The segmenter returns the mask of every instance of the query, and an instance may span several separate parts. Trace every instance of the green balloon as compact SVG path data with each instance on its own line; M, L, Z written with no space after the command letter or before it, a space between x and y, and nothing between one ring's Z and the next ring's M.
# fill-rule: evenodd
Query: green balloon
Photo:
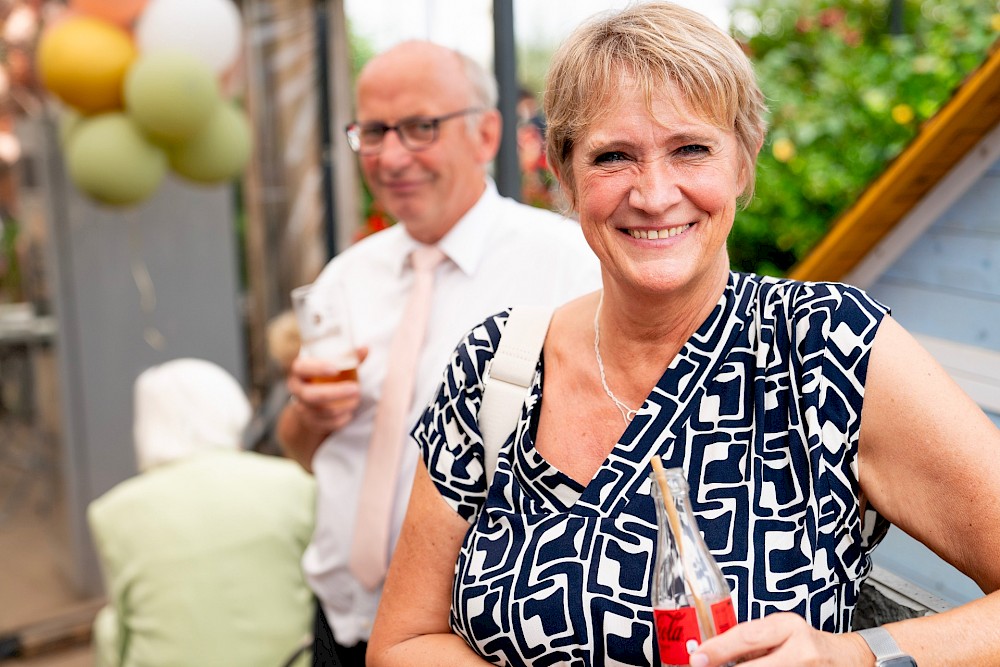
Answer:
M189 138L202 128L220 103L219 86L211 70L197 57L183 52L166 50L146 54L137 59L126 75L124 85L125 108L137 123L155 140L166 143L175 143Z
M161 183L167 171L167 157L163 150L151 143L130 117L121 112L111 112L82 119L69 138L65 151L66 162L71 179L82 192L101 202L114 205L135 204L149 197Z
M202 129L188 140L169 149L169 164L178 175L198 183L216 183L236 177L242 171L250 157L252 141L250 125L244 113L234 105L226 103L218 106L215 112Z

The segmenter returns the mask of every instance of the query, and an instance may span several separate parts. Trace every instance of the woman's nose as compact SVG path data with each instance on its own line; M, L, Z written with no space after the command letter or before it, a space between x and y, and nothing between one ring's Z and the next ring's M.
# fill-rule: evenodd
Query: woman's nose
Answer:
M682 199L678 175L671 165L657 161L642 166L629 194L629 205L650 215L655 215L663 212Z

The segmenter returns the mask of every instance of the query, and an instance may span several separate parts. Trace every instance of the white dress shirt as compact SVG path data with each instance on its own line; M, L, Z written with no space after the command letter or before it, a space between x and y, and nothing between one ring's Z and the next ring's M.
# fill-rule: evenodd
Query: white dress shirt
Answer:
M381 591L369 592L354 578L348 568L358 498L376 406L385 374L390 340L401 319L413 278L408 255L419 244L407 235L401 223L361 241L339 254L325 268L316 280L317 284L341 284L349 304L356 343L369 348L368 356L358 369L362 400L352 422L323 441L312 462L318 490L316 529L302 562L308 580L319 599L339 645L350 646L369 637ZM600 268L577 223L547 211L526 206L500 196L490 180L482 197L437 245L448 257L436 271L430 320L416 375L414 400L407 419L412 425L423 411L440 382L449 357L465 334L488 316L520 303L556 306L600 287ZM416 444L404 448L390 534L390 550L394 550L406 508L418 457Z

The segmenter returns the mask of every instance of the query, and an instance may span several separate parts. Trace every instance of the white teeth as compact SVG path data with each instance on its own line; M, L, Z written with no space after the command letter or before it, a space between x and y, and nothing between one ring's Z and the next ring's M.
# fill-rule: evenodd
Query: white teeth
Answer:
M637 239L663 239L676 236L686 231L692 225L688 224L678 227L674 227L666 229L656 230L629 230L629 234Z

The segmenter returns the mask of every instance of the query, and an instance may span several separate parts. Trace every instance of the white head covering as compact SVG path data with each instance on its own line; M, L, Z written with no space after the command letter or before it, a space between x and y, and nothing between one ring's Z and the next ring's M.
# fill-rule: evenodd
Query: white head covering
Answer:
M251 417L251 408L243 389L229 373L215 364L204 360L189 358L174 360L148 369L138 376L134 386L134 436L137 459L140 472L202 451L220 449L235 450L239 448L242 434Z

